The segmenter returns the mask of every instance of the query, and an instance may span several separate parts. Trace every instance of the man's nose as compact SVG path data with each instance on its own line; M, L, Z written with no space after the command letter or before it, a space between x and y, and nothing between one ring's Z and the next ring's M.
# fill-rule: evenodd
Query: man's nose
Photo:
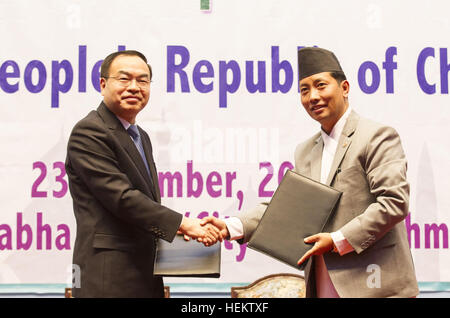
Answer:
M320 96L317 89L312 88L310 92L310 102L311 104L315 104L320 100Z
M132 79L130 83L127 88L130 91L139 91L140 89L137 83L137 79Z

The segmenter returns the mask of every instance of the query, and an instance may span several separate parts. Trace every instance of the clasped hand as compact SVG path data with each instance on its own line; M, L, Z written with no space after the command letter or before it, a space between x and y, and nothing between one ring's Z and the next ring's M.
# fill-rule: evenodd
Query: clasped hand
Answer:
M226 230L226 226L224 222L220 220L213 217L207 217L202 220L184 217L177 233L183 235L186 240L192 238L202 243L206 246L210 246L214 244L218 241L222 242L228 232L223 230L224 226Z

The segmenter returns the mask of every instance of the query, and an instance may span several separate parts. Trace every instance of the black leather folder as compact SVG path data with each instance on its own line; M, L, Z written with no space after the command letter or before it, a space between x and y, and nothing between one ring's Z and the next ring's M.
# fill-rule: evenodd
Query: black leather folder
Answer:
M284 177L272 198L258 226L248 244L249 247L294 267L302 271L308 262L304 262L301 266L297 265L298 261L313 245L304 243L304 238L321 232L335 209L342 193L328 186L289 170Z
M221 251L221 243L219 242L211 246L207 247L193 239L186 241L182 235L176 235L172 243L162 240L158 241L154 270L154 275L170 277L220 277Z

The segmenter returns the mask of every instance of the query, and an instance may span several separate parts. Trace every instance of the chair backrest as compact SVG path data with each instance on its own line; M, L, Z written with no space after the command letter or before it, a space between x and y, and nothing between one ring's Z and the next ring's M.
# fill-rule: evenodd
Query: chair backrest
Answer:
M304 298L306 294L306 290L304 277L301 275L285 273L280 273L266 276L259 279L247 286L239 287L231 287L231 297L234 298Z

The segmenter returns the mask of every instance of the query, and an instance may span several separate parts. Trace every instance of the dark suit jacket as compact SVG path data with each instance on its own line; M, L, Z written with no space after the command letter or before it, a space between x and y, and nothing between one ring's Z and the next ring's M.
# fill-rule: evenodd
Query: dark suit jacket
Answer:
M73 263L79 266L81 271L80 288L73 288L74 297L163 297L163 279L153 276L153 267L157 240L160 238L170 242L174 237L182 219L182 215L161 205L156 168L153 159L151 142L146 132L139 128L143 145L151 172L151 181L138 151L135 145L121 123L105 104L101 103L97 110L91 112L75 125L68 143L66 165L77 228L73 257Z

